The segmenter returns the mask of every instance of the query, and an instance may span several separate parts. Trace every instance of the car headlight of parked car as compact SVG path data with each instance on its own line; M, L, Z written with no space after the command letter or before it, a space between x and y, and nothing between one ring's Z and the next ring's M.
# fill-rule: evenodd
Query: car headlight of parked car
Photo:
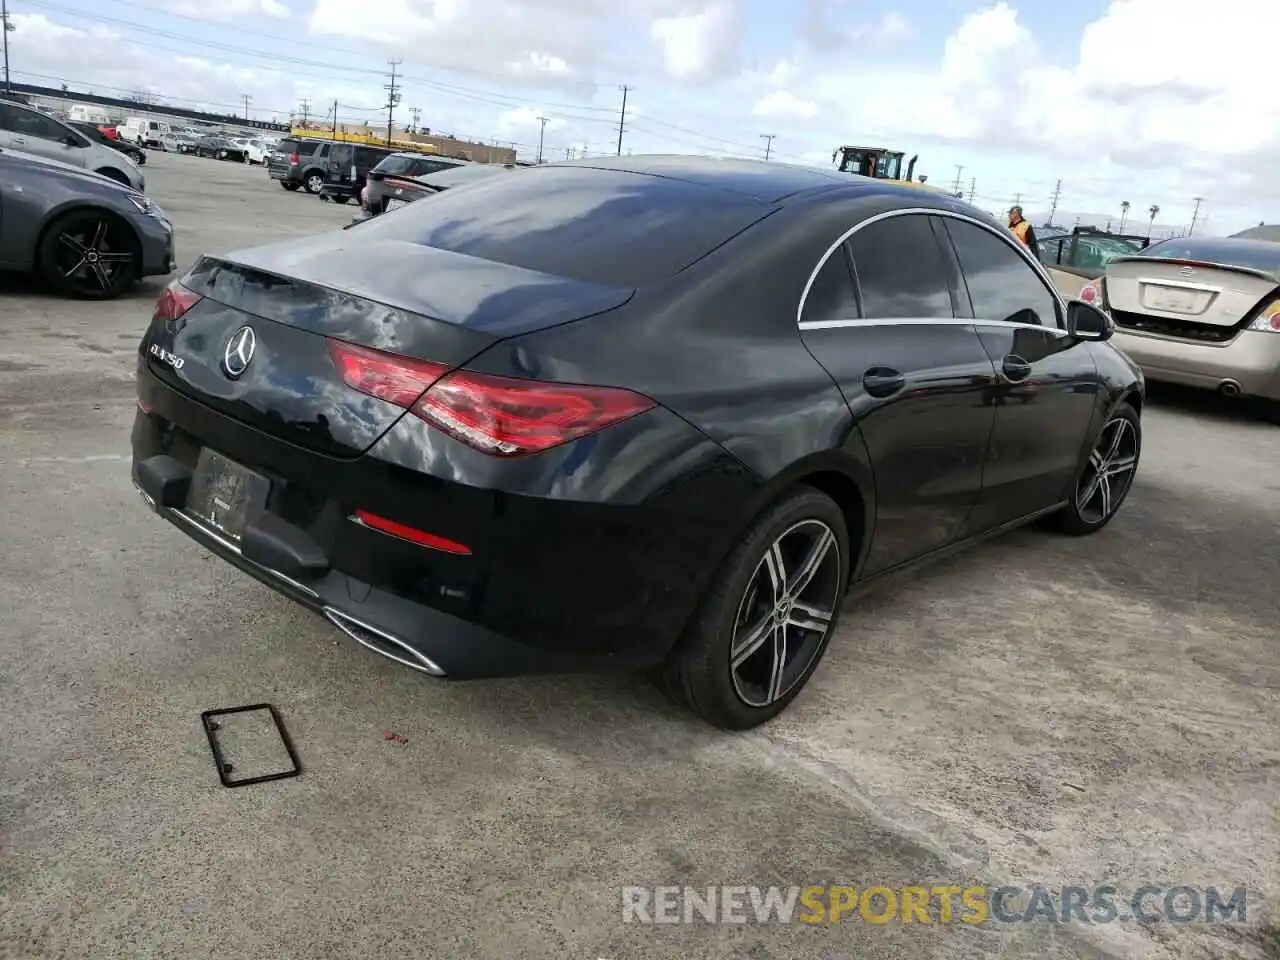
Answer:
M143 195L135 194L130 194L129 199L140 212L156 219L171 228L171 222L161 207L149 198Z

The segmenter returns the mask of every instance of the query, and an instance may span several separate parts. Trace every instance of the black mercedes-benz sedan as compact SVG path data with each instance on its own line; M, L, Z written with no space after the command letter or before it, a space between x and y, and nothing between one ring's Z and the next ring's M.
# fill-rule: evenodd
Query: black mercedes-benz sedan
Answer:
M147 503L206 548L324 617L365 647L431 676L455 679L607 667L654 668L670 691L715 725L747 729L784 710L819 666L849 587L1038 517L1078 536L1104 528L1126 498L1139 463L1144 385L1140 371L1110 344L1111 319L1088 303L1061 301L1041 266L998 223L960 200L918 188L777 163L671 157L633 157L542 166L447 192L361 227L200 260L164 293L139 349L133 476Z

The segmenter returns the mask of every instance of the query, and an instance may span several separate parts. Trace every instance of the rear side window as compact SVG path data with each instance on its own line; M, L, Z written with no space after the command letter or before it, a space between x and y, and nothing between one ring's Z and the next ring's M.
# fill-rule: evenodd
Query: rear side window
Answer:
M888 318L952 318L954 314L950 292L949 274L940 245L927 218L922 215L904 215L890 218L859 230L848 240L860 291L863 316L869 319Z
M361 230L370 239L408 241L562 277L621 288L640 287L669 278L768 214L772 207L741 195L707 188L672 179L610 170L550 166L510 172L480 180L466 190L442 192L426 202L413 203L393 217L376 218Z
M952 239L972 304L974 316L979 319L1034 324L1057 327L1057 301L1036 272L1008 242L986 230L962 221L948 220L945 227Z
M804 326L812 328L825 323L858 318L857 301L853 278L844 246L840 245L827 259L816 275L805 299L800 321Z
M412 175L415 171L415 166L420 162L416 158L398 155L390 155L382 158L373 169L380 174L397 175Z

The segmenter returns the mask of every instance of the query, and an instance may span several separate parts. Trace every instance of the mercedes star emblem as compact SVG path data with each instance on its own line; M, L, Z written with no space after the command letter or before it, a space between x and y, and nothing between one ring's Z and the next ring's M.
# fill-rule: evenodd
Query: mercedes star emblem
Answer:
M256 347L256 335L253 329L246 325L235 331L228 340L224 351L222 363L225 374L232 379L236 379L243 375L252 360Z

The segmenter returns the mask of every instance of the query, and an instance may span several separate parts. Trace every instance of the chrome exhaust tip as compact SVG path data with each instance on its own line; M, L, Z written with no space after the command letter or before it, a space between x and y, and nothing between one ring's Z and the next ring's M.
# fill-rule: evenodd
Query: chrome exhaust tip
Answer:
M1231 380L1224 380L1218 387L1219 392L1224 396L1230 398L1239 397L1242 393L1241 385L1237 381Z
M411 669L437 678L445 676L445 671L423 654L403 640L378 628L369 625L335 608L325 606L322 611L326 618L345 634L370 651Z

